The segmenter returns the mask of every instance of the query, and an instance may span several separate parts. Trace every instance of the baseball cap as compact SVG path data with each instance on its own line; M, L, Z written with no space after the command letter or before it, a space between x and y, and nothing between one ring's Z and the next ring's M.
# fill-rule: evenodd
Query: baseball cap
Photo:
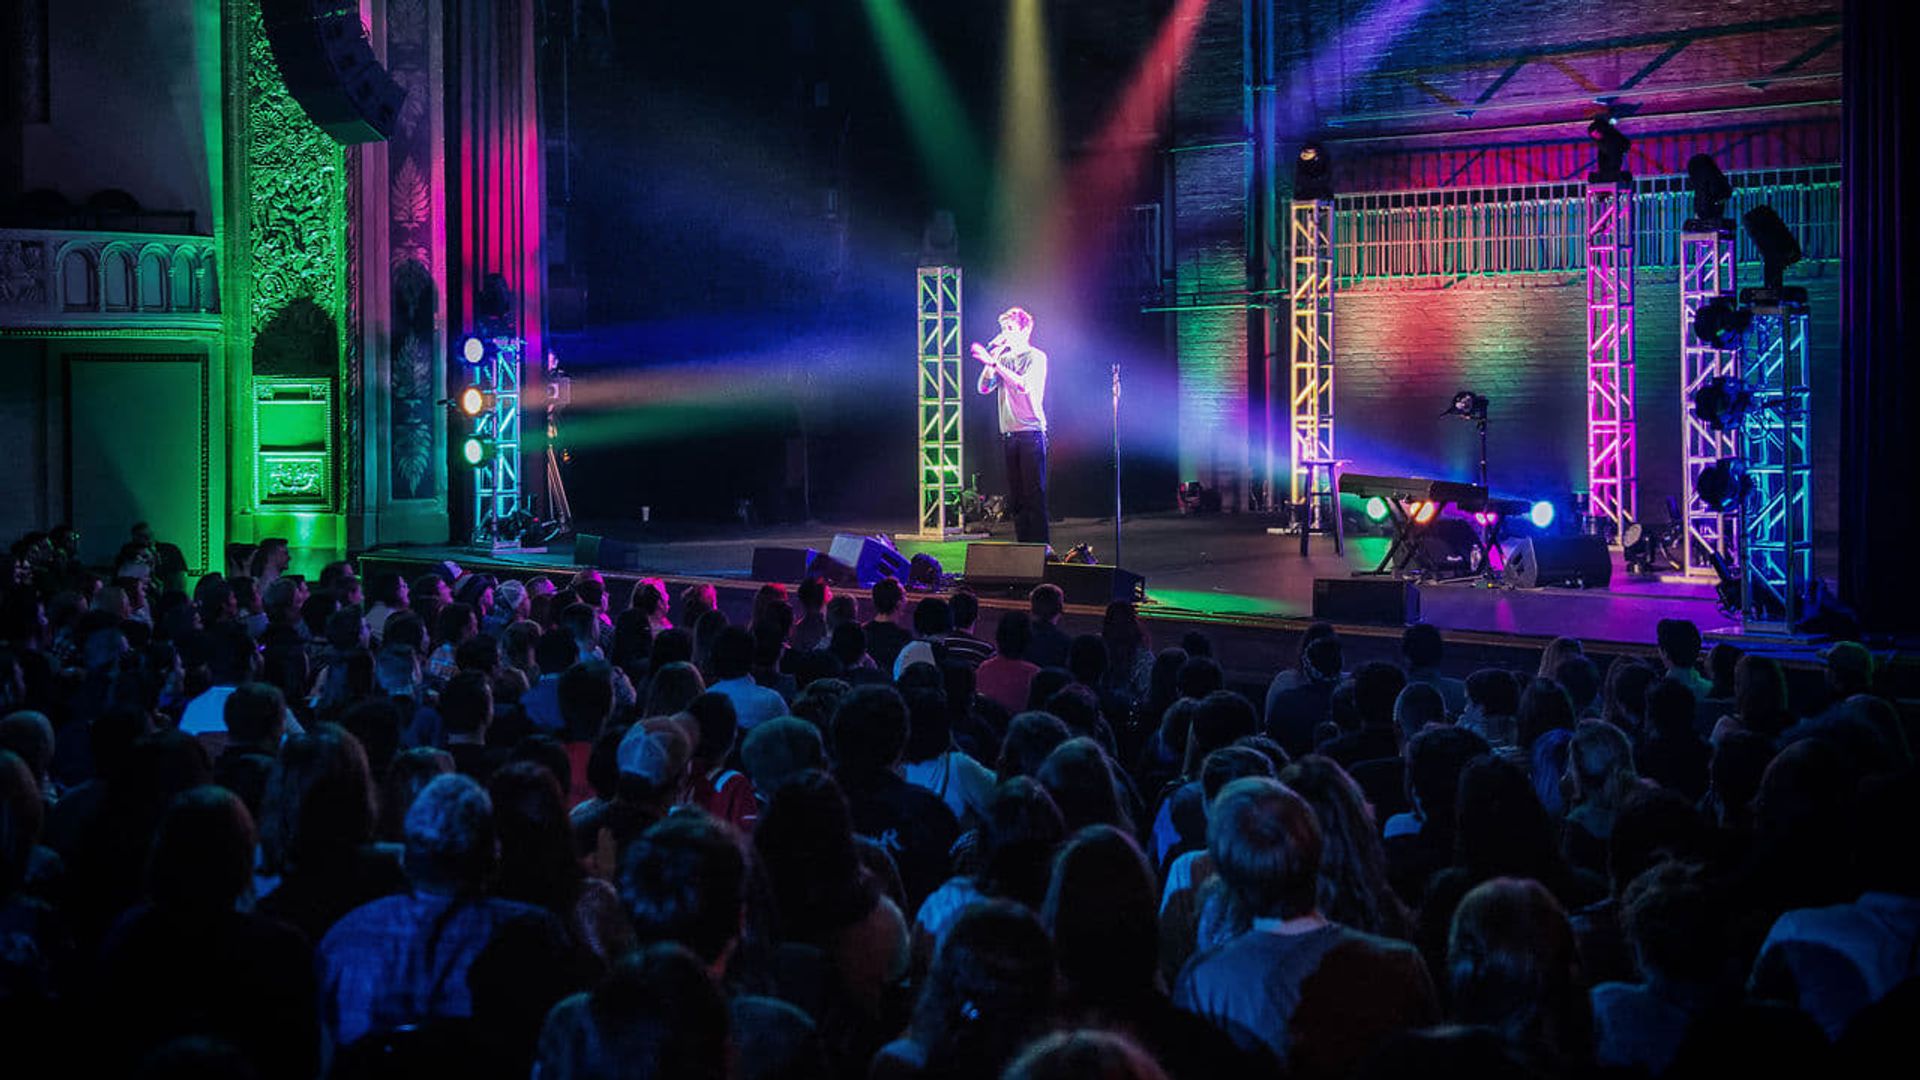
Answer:
M658 787L675 783L684 776L691 754L691 745L681 727L670 719L654 718L633 726L622 739L615 756L620 774L638 778Z

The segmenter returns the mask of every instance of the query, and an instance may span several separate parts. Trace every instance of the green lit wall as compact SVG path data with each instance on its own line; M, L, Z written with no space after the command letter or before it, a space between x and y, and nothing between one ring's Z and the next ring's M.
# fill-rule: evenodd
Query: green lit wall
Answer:
M226 174L229 202L225 304L232 408L231 532L236 540L285 535L298 547L338 547L344 539L338 433L321 442L304 437L297 448L256 423L256 402L282 379L327 380L332 396L329 424L338 424L348 313L347 152L310 121L286 90L265 34L257 1L225 0L225 40L228 60ZM325 483L311 483L316 454L324 461Z

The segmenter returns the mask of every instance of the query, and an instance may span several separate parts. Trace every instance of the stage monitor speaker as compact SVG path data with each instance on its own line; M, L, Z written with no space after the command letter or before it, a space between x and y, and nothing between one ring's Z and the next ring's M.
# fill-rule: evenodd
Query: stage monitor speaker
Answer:
M882 541L868 537L849 534L838 534L833 539L828 554L833 561L851 572L852 582L861 587L870 587L883 578L892 577L904 583L909 573L909 561L895 549Z
M617 569L634 570L641 569L640 549L638 545L588 533L577 533L575 537L574 562L580 566L604 569Z
M1067 604L1102 606L1115 601L1138 603L1145 599L1145 580L1142 575L1109 565L1093 565L1055 562L1044 565L1043 580L1059 587Z
M357 5L333 0L262 0L265 31L287 89L311 120L339 143L348 145L386 140L392 134L407 93L384 68L373 52Z
M1359 624L1406 625L1419 621L1421 612L1420 593L1414 583L1383 577L1361 577L1357 578L1320 578L1314 580L1312 614L1316 620Z
M967 544L964 579L971 588L1035 587L1044 580L1047 566L1046 555L1048 545L1002 542L983 542Z
M804 580L819 557L819 552L812 548L772 547L754 547L752 556L751 576L754 581L797 584Z
M1480 572L1481 553L1478 536L1472 524L1462 518L1442 517L1434 520L1414 533L1413 543L1415 548L1410 560L1412 568L1439 579L1469 576Z
M1611 552L1602 537L1581 535L1564 537L1525 537L1506 542L1502 548L1505 560L1505 581L1523 588L1554 586L1605 588L1610 584L1613 564Z

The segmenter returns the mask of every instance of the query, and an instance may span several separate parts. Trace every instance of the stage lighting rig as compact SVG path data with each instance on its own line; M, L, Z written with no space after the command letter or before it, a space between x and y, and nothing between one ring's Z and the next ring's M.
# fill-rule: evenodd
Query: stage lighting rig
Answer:
M1590 140L1595 143L1597 156L1596 167L1589 177L1589 183L1631 182L1632 178L1625 168L1625 158L1631 146L1631 140L1616 127L1610 117L1602 116L1592 121L1587 129Z
M1693 218L1686 223L1685 228L1692 231L1707 231L1727 227L1725 210L1734 189L1730 180L1719 168L1710 155L1697 153L1687 163L1687 185L1693 196Z
M1783 283L1785 269L1802 260L1802 250L1794 234L1771 206L1762 205L1749 210L1742 218L1749 236L1762 257L1765 290L1775 298L1806 302L1805 289L1786 290Z
M1750 308L1741 305L1731 296L1721 295L1707 301L1696 311L1691 331L1699 341L1715 349L1724 351L1738 348L1744 335L1752 324L1753 315Z
M1737 512L1756 488L1745 462L1735 458L1723 458L1699 472L1695 482L1696 495L1709 509L1722 513Z
M1693 414L1714 431L1726 431L1735 429L1756 405L1756 395L1740 378L1726 376L1717 376L1705 380L1693 394Z
M1297 201L1330 200L1335 195L1331 175L1331 164L1326 148L1321 143L1309 142L1301 147L1295 165L1293 198Z

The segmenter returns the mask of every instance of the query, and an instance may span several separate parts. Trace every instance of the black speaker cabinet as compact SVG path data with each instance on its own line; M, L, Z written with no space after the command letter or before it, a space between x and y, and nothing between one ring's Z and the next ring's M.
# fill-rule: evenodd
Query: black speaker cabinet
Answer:
M1506 582L1524 588L1555 586L1605 588L1611 583L1612 556L1604 540L1596 536L1581 535L1564 537L1529 537L1512 540L1503 545Z
M834 537L828 553L831 559L851 573L852 583L869 588L883 578L891 577L904 582L908 576L910 562L895 549L873 538L849 534L839 534Z
M1065 563L1050 563L1044 565L1043 580L1060 588L1067 604L1101 606L1117 601L1138 603L1145 599L1145 580L1143 576L1114 566Z
M752 556L751 576L754 581L798 584L804 579L820 554L812 548L772 547L754 547Z
M574 562L578 565L602 569L641 570L640 547L630 543L586 533L577 533L575 539Z
M342 144L383 141L392 135L406 92L385 69L372 51L357 5L330 0L262 0L262 10L266 33L288 91L316 125Z
M964 577L967 584L975 588L1030 588L1044 581L1047 566L1046 545L998 542L979 542L967 544Z
M1407 625L1420 620L1420 591L1413 583L1386 577L1357 577L1353 578L1319 578L1314 581L1312 612L1314 619L1357 624Z

